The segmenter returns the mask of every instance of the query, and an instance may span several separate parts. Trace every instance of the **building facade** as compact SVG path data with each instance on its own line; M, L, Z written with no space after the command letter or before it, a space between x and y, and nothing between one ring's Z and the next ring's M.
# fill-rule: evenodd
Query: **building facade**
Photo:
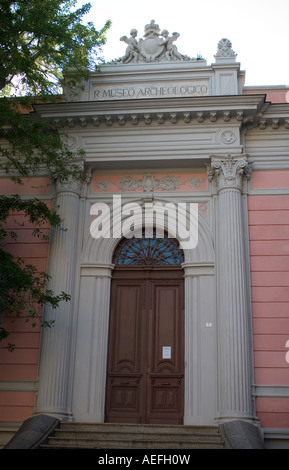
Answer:
M146 26L143 38L138 40L136 31L121 39L128 44L123 59L101 66L100 72L93 73L80 91L57 104L36 104L33 111L38 118L53 121L64 131L71 149L83 148L86 152L83 167L85 181L58 182L57 175L44 174L28 180L21 190L24 197L38 196L59 208L66 230L52 229L48 242L35 242L27 226L19 231L18 243L11 243L11 251L28 259L52 276L51 287L56 293L64 291L71 295L71 301L60 305L59 311L44 309L44 320L55 320L54 328L33 329L20 318L11 325L9 319L4 320L15 338L16 350L10 354L3 345L1 350L0 419L3 429L36 414L50 414L64 420L91 422L167 423L197 425L216 425L232 420L244 420L261 428L268 446L289 444L289 87L245 87L245 76L228 39L219 41L214 63L210 65L202 58L193 59L180 54L175 44L177 32L171 36L152 21ZM15 185L3 177L1 181L2 193L15 194ZM9 221L14 228L23 217L18 214ZM177 230L168 215L169 210L175 211ZM132 239L131 230L139 235Z

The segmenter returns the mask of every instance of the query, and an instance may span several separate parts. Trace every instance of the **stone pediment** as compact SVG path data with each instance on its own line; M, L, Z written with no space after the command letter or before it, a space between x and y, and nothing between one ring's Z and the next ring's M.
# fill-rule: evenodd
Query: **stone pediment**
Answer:
M119 39L127 44L127 48L124 56L113 62L118 63L146 63L159 62L182 61L191 61L204 60L200 58L195 59L181 54L176 47L175 42L180 35L176 31L171 34L165 29L161 31L159 26L153 19L151 22L145 26L145 32L143 38L137 39L138 32L135 28L130 31L130 37L123 36Z

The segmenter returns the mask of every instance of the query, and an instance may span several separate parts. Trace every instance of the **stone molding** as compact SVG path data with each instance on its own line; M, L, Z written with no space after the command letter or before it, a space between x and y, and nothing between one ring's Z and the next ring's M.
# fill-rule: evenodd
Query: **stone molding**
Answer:
M108 127L117 125L123 127L131 125L136 126L142 124L148 125L155 124L207 124L218 122L237 122L251 129L257 128L261 130L269 129L274 130L289 130L289 109L288 116L278 116L270 118L255 115L244 110L239 110L232 106L232 111L206 111L182 111L176 110L172 112L157 112L143 113L138 111L118 114L113 113L108 115L102 114L89 115L85 117L70 117L67 115L62 122L62 127L76 128L81 127L86 128L91 126L93 127L106 126ZM226 134L219 137L224 144L231 143L233 136L230 137L229 142Z
M253 390L252 394L257 397L284 398L289 398L289 386L287 385L258 385L256 384L252 386Z
M114 265L112 264L96 265L95 263L89 264L89 263L82 264L80 276L92 277L107 278L111 278L112 276L112 270L114 269Z
M121 239L111 237L107 238L94 239L91 235L89 230L87 230L83 245L83 248L80 261L81 266L85 267L94 265L95 266L105 266L110 267L112 254ZM213 265L215 260L214 249L214 245L208 222L200 212L198 218L199 231L198 238L198 244L195 250L188 249L184 249L185 258L185 262L198 264L209 263L209 265ZM102 220L103 228L108 233L111 226L111 214L109 213ZM179 222L182 226L186 226L187 222L187 214L183 213L180 217ZM142 218L140 218L139 225L135 223L135 230L143 227ZM135 200L143 205L143 198L140 197ZM169 228L165 219L165 230L169 232ZM157 218L155 228L159 227ZM157 197L154 202L158 202ZM161 230L163 227L161 224L160 226Z
M1 380L0 383L0 391L3 392L36 392L38 388L38 381L36 380Z
M274 130L289 130L289 110L288 117L278 116L270 118L259 116L248 115L245 110L234 110L232 107L232 111L206 111L192 112L186 111L182 112L178 111L172 112L147 113L143 114L138 112L125 114L98 115L92 116L72 118L68 117L63 121L62 126L72 128L79 126L84 127L90 126L97 127L104 125L108 127L114 125L124 126L144 124L149 125L154 123L159 124L193 124L222 122L226 123L235 121L241 123L251 129L257 128L261 130L269 129ZM229 136L225 134L226 130L217 137L223 144L230 144L235 140L233 133Z
M207 276L211 276L215 274L215 263L213 262L198 262L192 263L194 262L187 263L189 262L185 262L181 264L184 271L184 278L189 277Z
M158 124L188 124L192 123L199 124L204 122L209 123L222 122L226 123L235 121L239 123L244 121L245 115L245 111L233 110L231 111L213 111L211 112L206 110L202 111L181 111L177 110L173 112L168 112L164 111L158 112L150 112L144 113L140 112L136 112L102 115L102 114L84 117L76 117L72 118L68 117L63 120L63 127L73 128L79 126L86 128L89 126L98 127L102 125L109 127L113 125L117 125L122 127L130 125L134 125L135 126L141 124L150 125L155 123ZM232 143L234 136L232 135L228 136L222 133L219 138L224 144ZM283 124L280 120L280 125L285 124L285 120Z

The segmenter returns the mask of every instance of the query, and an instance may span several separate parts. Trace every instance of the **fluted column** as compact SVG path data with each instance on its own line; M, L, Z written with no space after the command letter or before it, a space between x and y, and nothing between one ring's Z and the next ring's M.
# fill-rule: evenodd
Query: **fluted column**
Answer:
M48 272L51 277L49 287L57 296L63 292L70 295L72 299L68 302L62 301L58 308L54 309L49 306L45 306L43 314L44 321L56 320L52 328L43 328L40 348L39 375L39 386L36 404L35 413L47 413L62 418L69 418L71 411L69 386L71 379L70 375L72 354L71 350L75 326L73 316L75 281L79 220L80 197L82 186L82 181L71 179L64 183L57 181L56 186L57 195L56 204L59 215L63 221L60 228L52 228L50 239Z
M249 305L248 278L249 271L245 246L245 230L242 191L244 178L249 177L249 170L246 156L242 155L235 157L212 158L209 176L217 185L218 196L217 200L216 241L217 267L217 313L218 335L218 396L219 420L224 421L234 419L253 419L253 412L251 392L252 368L250 314Z

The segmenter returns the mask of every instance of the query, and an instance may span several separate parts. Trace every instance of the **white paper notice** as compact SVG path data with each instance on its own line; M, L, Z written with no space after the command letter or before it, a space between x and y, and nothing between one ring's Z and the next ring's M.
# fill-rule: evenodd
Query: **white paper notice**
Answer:
M171 359L171 347L169 346L163 346L162 351L162 358L165 359Z

